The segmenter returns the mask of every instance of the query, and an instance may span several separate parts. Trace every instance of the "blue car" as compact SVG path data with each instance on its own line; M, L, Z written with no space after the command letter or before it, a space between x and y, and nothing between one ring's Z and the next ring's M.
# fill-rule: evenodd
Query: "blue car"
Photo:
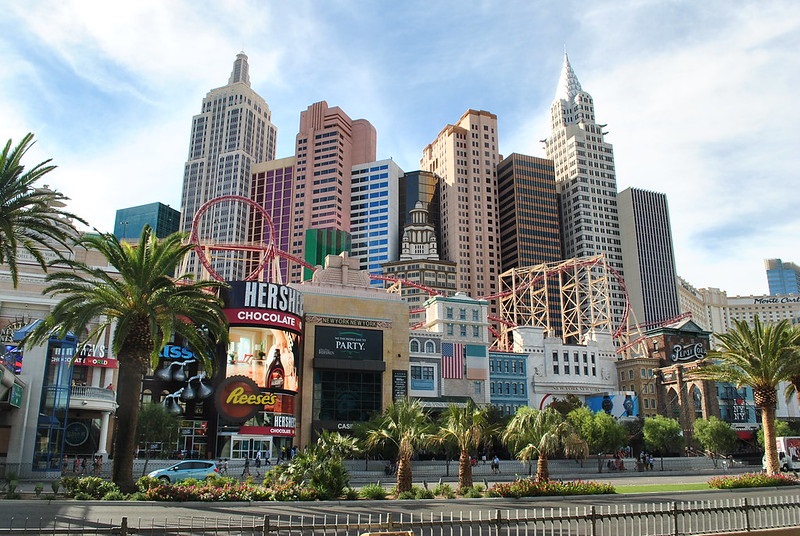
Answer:
M170 483L178 482L187 479L191 478L199 480L203 480L210 476L218 473L219 471L215 462L211 461L193 460L187 460L178 463L164 469L156 470L149 473L148 476Z

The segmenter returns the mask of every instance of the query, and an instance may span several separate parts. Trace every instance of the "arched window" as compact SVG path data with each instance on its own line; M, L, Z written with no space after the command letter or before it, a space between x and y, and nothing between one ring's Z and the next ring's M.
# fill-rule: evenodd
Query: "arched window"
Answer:
M435 345L433 341L428 339L425 343L425 353L436 353L435 349Z
M417 353L420 351L420 344L418 340L414 339L410 341L410 352Z

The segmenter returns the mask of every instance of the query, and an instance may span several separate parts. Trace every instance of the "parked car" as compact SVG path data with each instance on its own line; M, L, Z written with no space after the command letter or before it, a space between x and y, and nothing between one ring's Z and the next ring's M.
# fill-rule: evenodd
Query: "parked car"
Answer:
M214 461L208 461L188 460L182 461L164 469L156 470L149 473L148 476L170 483L178 482L186 479L193 478L199 480L203 480L210 476L218 473L219 469Z

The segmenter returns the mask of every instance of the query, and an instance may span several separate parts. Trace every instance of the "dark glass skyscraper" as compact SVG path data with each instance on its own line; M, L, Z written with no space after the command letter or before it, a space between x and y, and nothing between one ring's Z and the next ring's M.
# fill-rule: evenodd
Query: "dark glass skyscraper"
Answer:
M502 271L520 267L525 267L562 260L561 237L554 167L552 160L513 153L504 159L498 166L498 197L504 201L499 204L500 250Z
M638 322L648 324L657 323L674 317L679 314L677 279L667 199L665 194L633 188L629 188L617 194L621 235L625 281L631 305Z

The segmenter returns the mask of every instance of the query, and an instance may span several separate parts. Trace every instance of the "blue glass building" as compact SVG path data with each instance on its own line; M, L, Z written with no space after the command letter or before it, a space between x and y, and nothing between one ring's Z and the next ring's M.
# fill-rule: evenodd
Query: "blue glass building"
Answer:
M116 210L114 234L118 239L135 241L140 237L142 229L146 224L153 228L158 238L163 238L178 231L180 223L180 212L162 203L157 202L148 204Z

